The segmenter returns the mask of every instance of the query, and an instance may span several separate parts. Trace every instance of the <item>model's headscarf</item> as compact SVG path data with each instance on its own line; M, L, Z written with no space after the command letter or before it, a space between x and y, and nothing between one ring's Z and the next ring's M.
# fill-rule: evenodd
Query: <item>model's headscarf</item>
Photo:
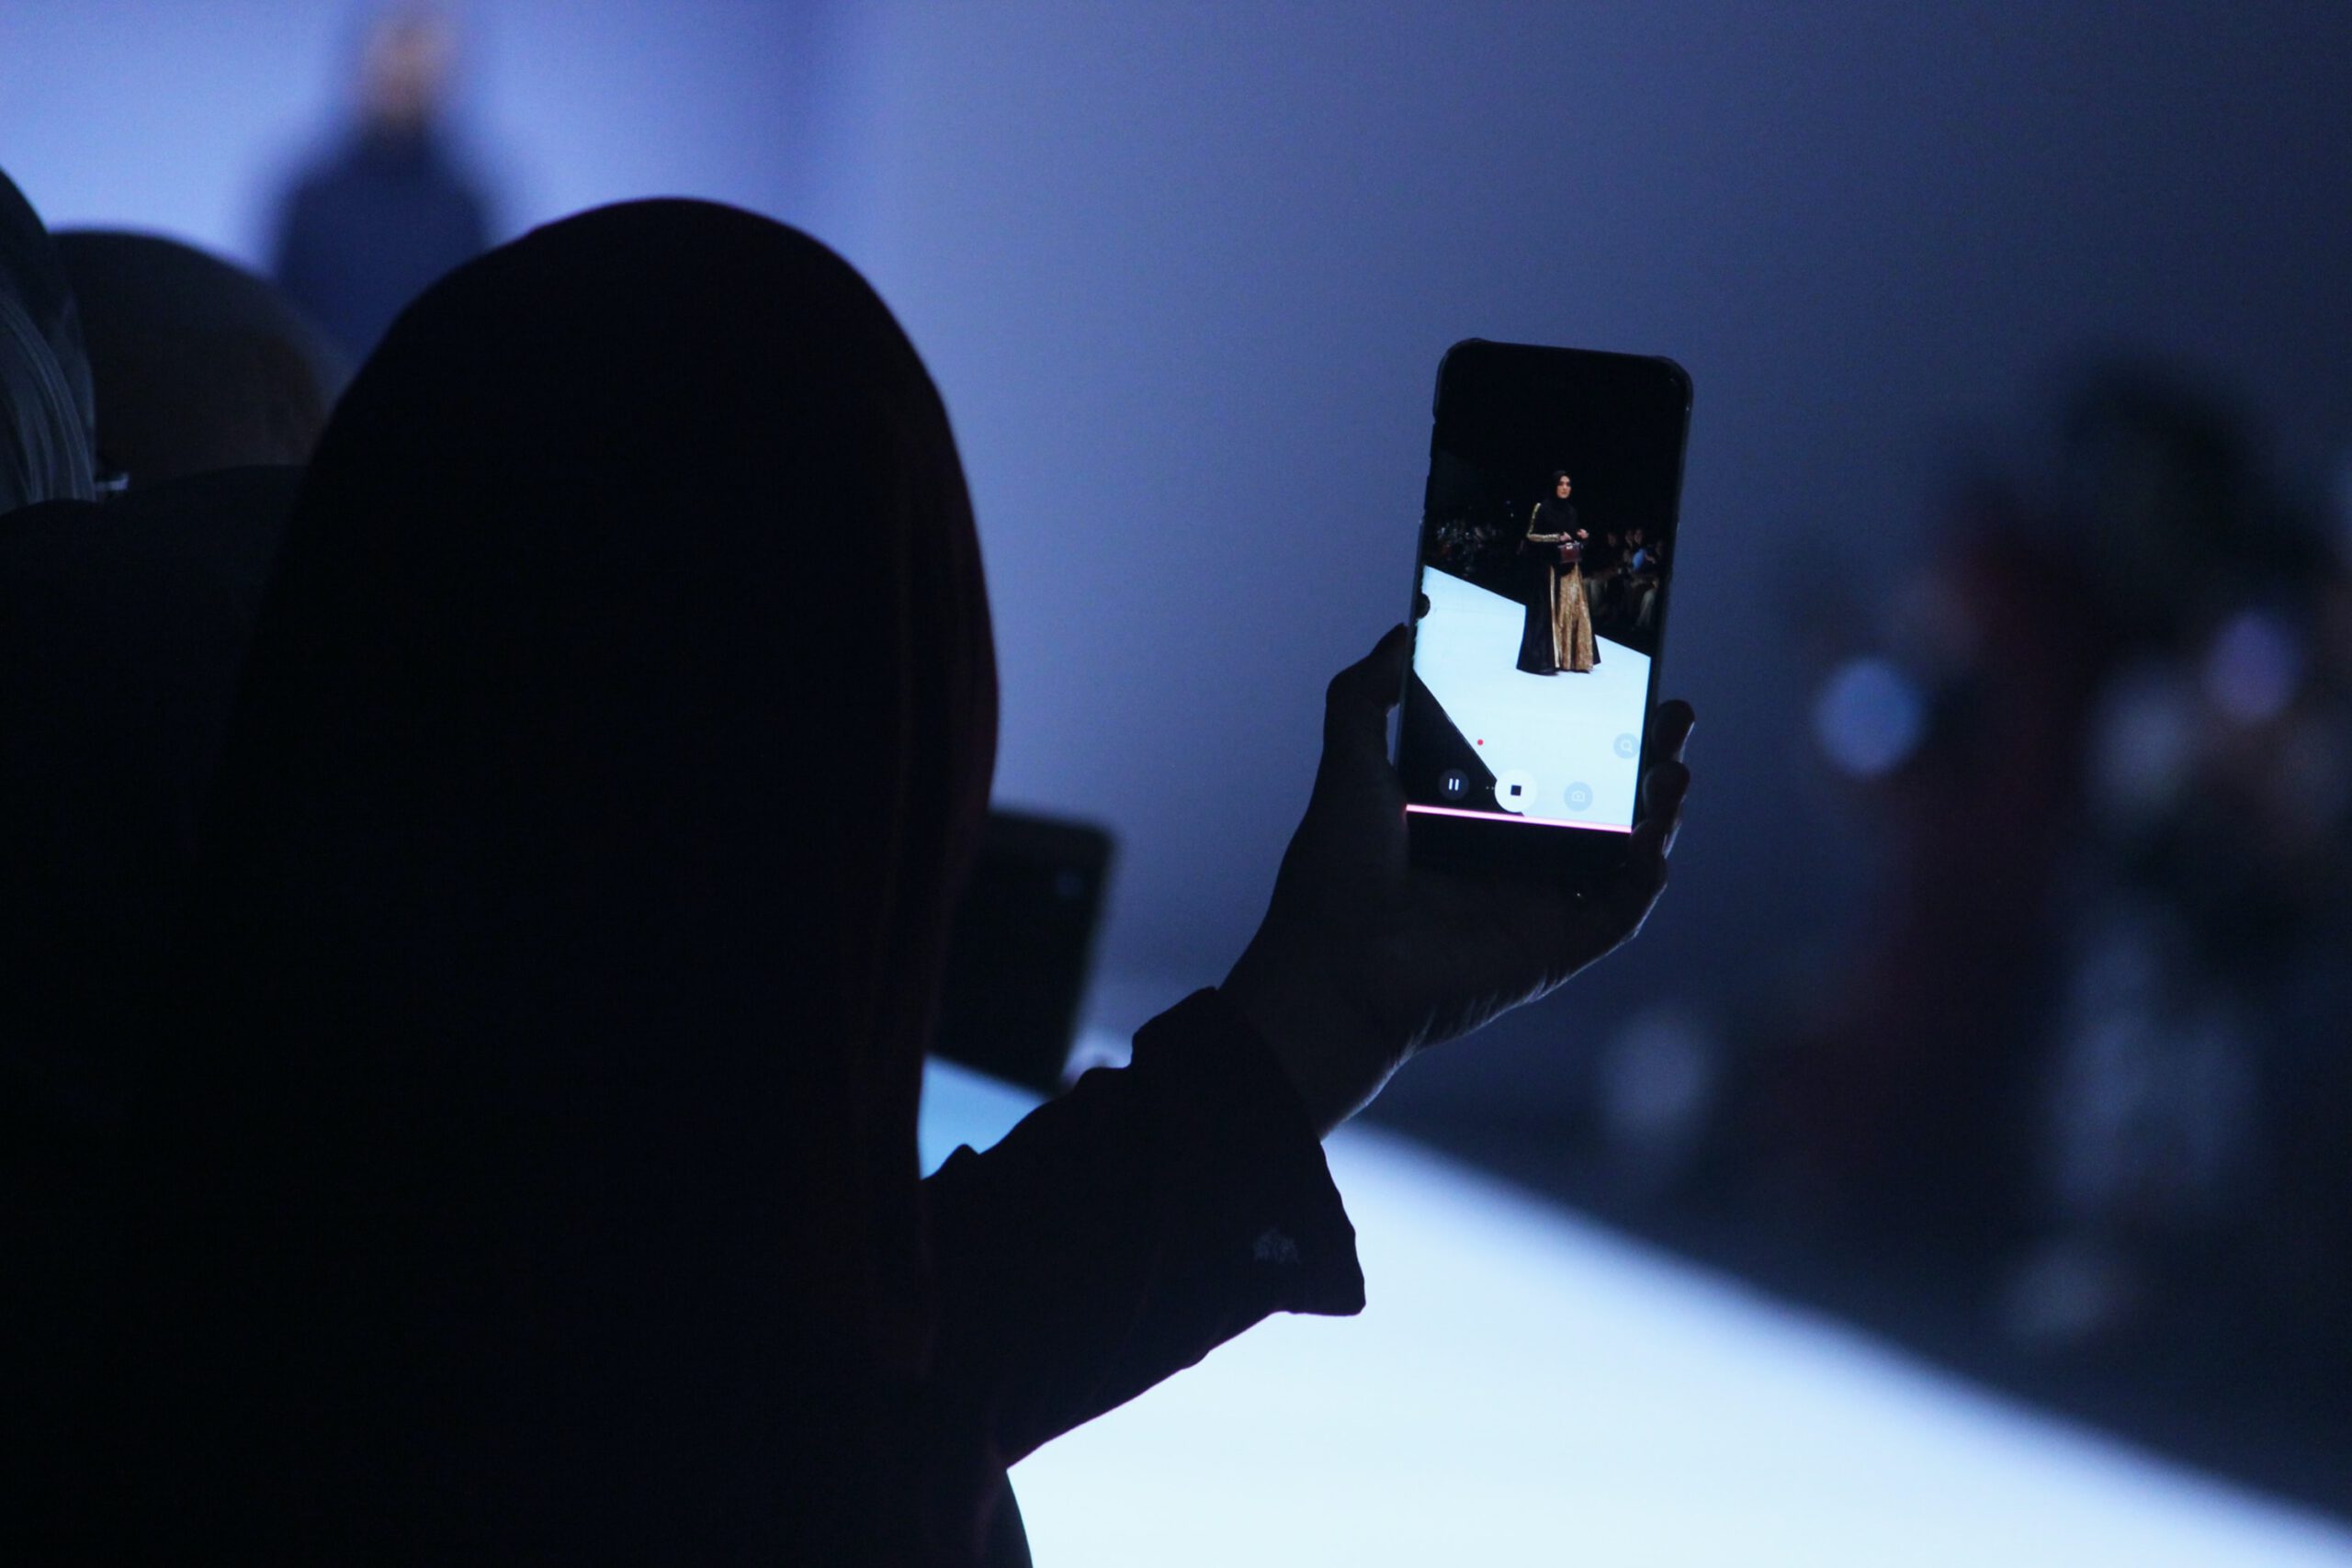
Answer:
M48 500L87 499L93 494L92 439L94 414L91 382L74 301L49 234L35 211L6 174L0 174L0 512Z
M951 906L983 813L993 753L994 678L979 552L943 403L889 311L845 263L798 232L725 207L671 200L613 207L549 226L459 269L411 306L349 388L315 454L258 627L223 765L187 967L204 1028L156 1099L156 1117L220 1229L181 1264L270 1373L247 1393L226 1350L197 1404L280 1446L287 1508L366 1509L366 1496L401 1495L413 1540L479 1540L493 1503L517 1541L670 1504L673 1545L712 1521L674 1517L732 1487L735 1509L775 1509L818 1461L870 1475L881 1413L831 1403L916 1373L927 1350L914 1115Z
M249 465L299 463L307 459L350 372L343 355L277 288L236 265L178 241L146 233L67 230L56 235L56 247L78 301L98 404L96 443L99 469L141 486L189 474Z

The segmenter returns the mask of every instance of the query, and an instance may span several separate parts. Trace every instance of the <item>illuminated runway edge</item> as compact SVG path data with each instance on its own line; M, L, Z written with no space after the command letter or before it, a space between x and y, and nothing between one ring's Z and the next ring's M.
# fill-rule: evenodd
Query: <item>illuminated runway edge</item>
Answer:
M1358 1231L1371 1304L1356 1320L1276 1317L1142 1397L1038 1452L1013 1473L1040 1564L1332 1563L1355 1568L1439 1562L1680 1565L2055 1568L2352 1565L2352 1531L2161 1462L1922 1368L1856 1333L1770 1302L1374 1128L1339 1133L1327 1150ZM925 1081L925 1168L961 1141L985 1147L1027 1109L1025 1095L936 1063Z

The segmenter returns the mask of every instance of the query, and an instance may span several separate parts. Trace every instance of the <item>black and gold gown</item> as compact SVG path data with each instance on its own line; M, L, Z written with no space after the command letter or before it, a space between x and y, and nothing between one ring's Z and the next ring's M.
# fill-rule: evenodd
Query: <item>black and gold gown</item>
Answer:
M1575 539L1576 513L1573 505L1547 498L1532 510L1524 545L1533 558L1525 626L1517 668L1529 673L1589 672L1600 661L1581 569L1581 544Z

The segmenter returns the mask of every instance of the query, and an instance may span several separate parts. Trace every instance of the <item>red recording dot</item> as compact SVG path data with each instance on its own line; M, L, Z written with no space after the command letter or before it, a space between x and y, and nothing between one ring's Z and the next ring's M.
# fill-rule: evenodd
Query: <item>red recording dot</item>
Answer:
M1479 746L1483 746L1483 739L1480 739L1474 743Z

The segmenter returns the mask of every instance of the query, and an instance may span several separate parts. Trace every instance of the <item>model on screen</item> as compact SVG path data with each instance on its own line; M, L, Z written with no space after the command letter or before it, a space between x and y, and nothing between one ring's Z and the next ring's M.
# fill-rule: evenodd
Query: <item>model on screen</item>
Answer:
M1589 672L1600 662L1581 569L1588 533L1577 525L1570 475L1564 470L1554 472L1552 494L1538 502L1532 513L1523 543L1534 560L1525 628L1517 666L1521 671L1544 675Z

